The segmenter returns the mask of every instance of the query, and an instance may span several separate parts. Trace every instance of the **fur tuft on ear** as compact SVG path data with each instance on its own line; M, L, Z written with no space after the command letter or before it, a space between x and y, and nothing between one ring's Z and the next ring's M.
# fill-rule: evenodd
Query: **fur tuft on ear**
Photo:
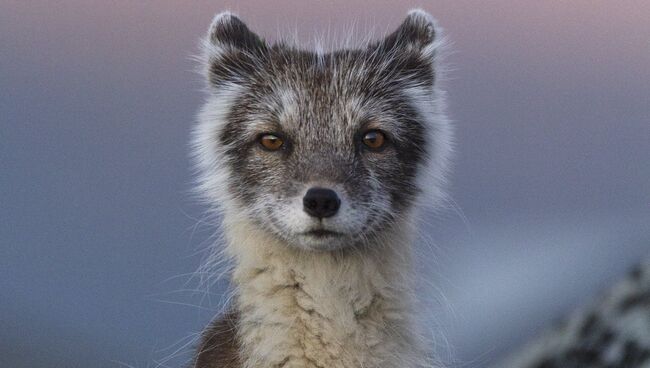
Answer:
M437 21L427 12L421 9L414 9L408 12L407 17L403 23L402 27L409 29L422 46L425 46L434 42L436 38Z
M386 61L386 69L391 71L393 77L411 81L416 85L422 86L431 89L435 82L438 74L437 53L441 45L440 30L434 18L423 10L417 9L410 11L398 28L383 39L369 47L378 55Z
M219 47L236 49L253 52L264 46L264 43L259 36L250 30L243 21L238 18L235 14L227 11L219 13L215 16L210 26L208 34L208 38L211 44Z
M391 50L403 48L414 49L422 51L435 44L437 36L437 28L435 19L428 13L420 9L414 9L409 12L406 18L396 30L384 39L383 43L385 48Z
M204 43L203 60L208 73L208 80L212 86L218 86L225 83L240 81L255 70L256 66L263 60L263 56L268 48L266 43L256 34L249 29L246 24L233 13L226 11L217 14L213 19Z

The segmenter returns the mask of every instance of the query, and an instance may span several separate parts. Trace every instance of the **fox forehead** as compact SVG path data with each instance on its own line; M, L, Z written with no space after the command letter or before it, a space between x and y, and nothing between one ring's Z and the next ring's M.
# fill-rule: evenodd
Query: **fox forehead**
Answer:
M390 133L393 139L405 140L409 131L404 125L399 114L404 112L404 106L394 106L396 98L369 98L353 91L338 94L332 93L323 98L320 92L294 84L293 86L282 85L263 92L253 87L247 92L243 93L239 108L233 109L233 114L239 114L245 122L239 132L242 138L253 139L261 133L280 132L297 135L301 133L307 138L312 137L318 139L324 134L332 138L348 141L352 134L362 129L378 129Z

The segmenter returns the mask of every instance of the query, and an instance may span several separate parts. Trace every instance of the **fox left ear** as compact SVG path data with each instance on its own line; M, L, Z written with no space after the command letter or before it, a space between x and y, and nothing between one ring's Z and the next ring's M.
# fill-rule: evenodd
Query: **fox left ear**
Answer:
M439 28L436 21L431 15L424 11L419 9L415 9L410 11L405 19L397 29L382 40L375 46L377 51L387 56L398 70L405 72L410 76L418 78L420 82L432 85L434 81L434 74L436 53L440 45L439 38Z
M264 56L268 49L266 42L248 28L246 24L235 15L229 12L222 12L215 16L210 26L204 45L203 57L211 85L215 87L228 82L235 83L240 82L254 72L264 58Z

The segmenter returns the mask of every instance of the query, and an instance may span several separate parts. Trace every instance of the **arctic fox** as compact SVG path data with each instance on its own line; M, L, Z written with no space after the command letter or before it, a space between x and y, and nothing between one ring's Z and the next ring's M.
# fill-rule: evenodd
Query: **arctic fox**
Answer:
M208 84L208 94L193 135L193 147L199 174L198 189L211 208L220 212L225 239L220 257L228 257L234 266L230 275L235 291L229 312L217 318L206 330L194 361L194 367L404 368L437 366L422 337L415 307L411 253L418 213L423 205L439 204L444 195L445 180L451 148L451 127L445 115L444 93L439 89L441 33L433 18L422 10L410 11L401 25L385 38L368 42L358 48L319 53L282 42L269 44L229 11L216 15L203 42L202 64Z

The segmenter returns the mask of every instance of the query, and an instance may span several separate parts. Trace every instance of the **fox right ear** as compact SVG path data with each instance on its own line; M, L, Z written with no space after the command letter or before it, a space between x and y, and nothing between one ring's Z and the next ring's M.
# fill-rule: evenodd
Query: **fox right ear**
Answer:
M249 75L254 72L256 67L263 60L268 48L267 44L256 34L249 29L237 16L229 12L222 12L215 16L210 26L204 45L203 57L209 81L212 86L218 86L225 83L242 81Z
M420 85L432 86L435 82L437 70L436 61L441 44L440 37L440 29L431 15L421 9L415 9L410 11L405 19L397 29L382 40L372 46L379 55L383 55L389 62L392 67L388 68L396 77L410 79Z

